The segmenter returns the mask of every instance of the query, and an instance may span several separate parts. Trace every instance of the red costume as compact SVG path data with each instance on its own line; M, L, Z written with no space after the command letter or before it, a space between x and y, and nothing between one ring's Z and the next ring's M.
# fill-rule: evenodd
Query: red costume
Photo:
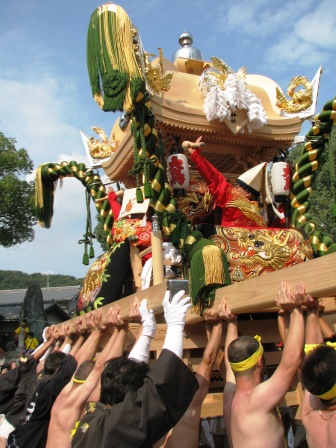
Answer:
M140 248L140 250L149 247L151 243L151 231L152 229L151 222L146 221L145 224L142 219L137 218L125 217L119 219L119 215L122 208L117 199L117 197L114 191L108 193L108 199L110 206L112 210L114 221L112 231L113 239L117 244L125 240L128 236L132 235L136 235L138 238L131 242L131 244Z
M265 227L266 224L260 212L257 202L251 201L239 194L236 190L217 169L216 169L195 149L191 155L191 159L195 164L197 169L204 179L215 201L215 205L218 205L222 209L221 227Z

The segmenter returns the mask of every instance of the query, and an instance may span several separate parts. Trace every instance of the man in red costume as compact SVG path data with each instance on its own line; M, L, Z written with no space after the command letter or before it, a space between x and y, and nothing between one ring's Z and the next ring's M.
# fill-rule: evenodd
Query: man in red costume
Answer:
M267 164L266 162L259 164L238 177L235 186L231 185L223 175L200 154L201 142L201 137L193 144L189 142L184 142L189 154L197 169L204 179L215 201L215 205L219 206L222 211L221 226L229 227L233 226L246 227L266 227L267 225L259 209L258 200L261 191L265 184ZM270 202L270 197L266 199Z

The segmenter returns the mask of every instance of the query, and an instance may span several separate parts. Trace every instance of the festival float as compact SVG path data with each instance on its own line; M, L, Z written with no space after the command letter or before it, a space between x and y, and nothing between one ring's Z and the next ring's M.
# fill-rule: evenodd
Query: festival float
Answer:
M336 100L330 100L316 117L315 112L321 67L312 81L303 76L293 77L285 94L274 80L261 75L249 74L245 66L235 71L218 56L204 62L201 52L194 48L191 33L183 32L179 39L181 48L175 52L172 62L165 58L161 47L157 57L146 52L142 45L139 31L119 5L108 3L96 8L90 19L87 42L87 63L93 98L104 112L121 112L108 137L103 129L94 127L96 138L81 134L91 165L73 161L40 165L36 175L36 201L39 224L50 228L53 212L53 197L57 180L73 176L83 184L89 201L93 201L107 236L109 250L92 263L85 278L76 309L77 315L100 308L106 312L111 302L117 301L121 308L121 316L125 319L135 296L148 299L148 305L157 315L158 329L152 345L153 355L161 350L166 327L162 320L162 300L170 280L188 280L193 306L188 315L184 343L185 358L195 369L199 361L199 351L207 344L202 314L207 307L217 307L222 296L227 299L231 310L239 315L239 328L242 334L261 334L266 348L266 361L269 366L277 366L281 356L276 317L275 299L280 281L284 279L294 287L298 279L303 281L309 294L320 299L326 314L336 313L335 243L316 226L309 212L312 181L319 167L319 157L324 150L336 116ZM265 224L221 226L220 212L204 180L187 157L188 148L195 148L232 183L243 173L264 163L260 206ZM222 415L221 393L216 393L223 385L219 372L214 371L210 392L203 405L202 416ZM305 138L304 150L293 171L286 158L288 148L295 142L305 119L311 119L313 124ZM88 218L87 232L84 236L84 265L93 257L91 218ZM299 388L286 396L287 406L300 403ZM116 191L109 191L98 171L104 171ZM130 339L138 327L130 325Z

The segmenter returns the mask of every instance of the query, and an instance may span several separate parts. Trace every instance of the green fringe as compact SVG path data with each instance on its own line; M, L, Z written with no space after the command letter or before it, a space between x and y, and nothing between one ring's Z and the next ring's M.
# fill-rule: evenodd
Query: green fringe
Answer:
M83 259L82 264L85 265L89 265L89 258L88 254L84 253L83 255Z
M112 70L108 74L102 76L102 80L104 95L104 104L102 109L105 111L112 111L114 112L123 110L127 83L129 82L129 75L127 72L123 72L116 70Z
M136 197L137 203L143 203L144 201L144 200L141 188L137 187L139 188L136 188Z
M91 259L95 257L94 249L93 246L90 246L89 254L89 258Z
M154 196L152 187L150 182L145 182L144 185L144 195L146 199L149 198L153 198Z

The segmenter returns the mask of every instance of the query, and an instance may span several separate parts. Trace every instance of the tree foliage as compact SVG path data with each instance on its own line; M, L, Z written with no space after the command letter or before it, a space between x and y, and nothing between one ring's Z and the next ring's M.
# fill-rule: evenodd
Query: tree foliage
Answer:
M0 290L22 289L26 289L30 285L34 283L38 283L42 288L48 287L54 287L73 286L82 285L83 281L83 278L77 278L73 276L57 274L48 274L48 277L46 274L38 273L29 274L19 271L4 270L0 270Z
M0 245L7 248L34 239L34 232L33 227L36 223L34 200L34 182L28 182L18 176L24 176L31 173L33 169L33 163L25 149L15 149L16 140L12 138L8 138L0 131Z
M313 192L309 198L311 206L309 212L313 216L313 220L319 230L336 242L336 211L334 210L336 206L336 128L334 127L331 133L323 151L319 158L319 166L311 186ZM304 148L304 144L300 144L292 147L289 154L290 161L295 165L301 155Z

